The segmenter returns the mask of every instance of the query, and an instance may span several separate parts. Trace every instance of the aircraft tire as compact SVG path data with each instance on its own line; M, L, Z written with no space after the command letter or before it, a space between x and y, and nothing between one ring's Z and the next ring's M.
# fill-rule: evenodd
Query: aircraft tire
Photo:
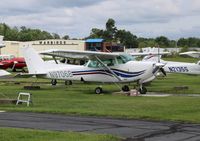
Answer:
M101 94L103 90L102 89L101 87L97 87L95 90L96 95L97 94Z
M147 90L145 87L143 87L139 89L140 94L146 94Z
M126 85L125 84L122 88L123 91L126 92L130 91L129 87Z
M71 85L72 85L72 81L70 80L68 84Z
M72 81L70 80L68 81L67 79L65 82L65 85L72 85Z
M57 84L57 80L56 79L52 79L51 83L52 85L56 85Z

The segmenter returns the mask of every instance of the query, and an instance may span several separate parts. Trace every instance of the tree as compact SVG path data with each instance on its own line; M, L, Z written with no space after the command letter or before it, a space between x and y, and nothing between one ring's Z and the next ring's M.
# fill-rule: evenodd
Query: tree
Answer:
M155 40L157 44L161 47L169 47L169 39L168 38L164 36L159 36L161 37L157 37Z
M106 30L104 32L104 38L109 41L113 41L115 37L116 31L117 33L117 28L115 26L115 21L114 20L110 18L110 20L109 18L107 22L106 23Z
M127 48L137 48L138 47L137 36L133 35L131 32L124 30L118 30L116 34L116 39L121 43Z
M69 40L70 39L68 35L66 35L62 37L62 39Z
M60 39L60 36L56 33L51 34L53 35L53 39Z
M184 38L180 38L177 43L178 46L181 47L187 47L188 45L188 40Z

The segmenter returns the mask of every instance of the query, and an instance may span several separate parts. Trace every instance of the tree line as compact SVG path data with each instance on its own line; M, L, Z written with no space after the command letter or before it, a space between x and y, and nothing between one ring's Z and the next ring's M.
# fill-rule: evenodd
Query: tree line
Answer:
M13 28L4 23L0 23L0 35L2 35L4 36L4 40L11 41L32 41L37 40L54 39L61 39L61 37L58 34L54 33L50 33L46 31L43 31L39 29L34 29L28 28L24 26L20 27L21 28L15 27L13 27ZM64 39L69 39L69 37L70 36L66 35L62 37Z
M159 45L159 46L164 48L167 47L186 47L184 48L193 47L200 47L200 38L193 37L185 38L181 38L176 41L175 40L171 40L164 36L160 36L155 38L146 38L138 37L130 32L124 29L118 29L115 25L115 20L111 19L108 19L105 25L105 29L92 28L89 36L84 38L84 39L93 38L102 38L106 41L112 42L116 42L121 44L127 48L133 48L154 47ZM43 31L39 29L33 29L23 26L19 28L17 27L11 27L4 23L0 23L0 35L4 35L4 40L17 41L32 41L36 40L55 39L69 39L71 38L67 35L66 35L62 37L59 35L55 33L50 33L46 31Z

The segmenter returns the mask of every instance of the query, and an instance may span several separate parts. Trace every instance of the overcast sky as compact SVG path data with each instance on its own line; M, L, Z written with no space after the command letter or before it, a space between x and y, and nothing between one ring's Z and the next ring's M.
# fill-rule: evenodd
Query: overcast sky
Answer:
M176 39L182 37L200 37L200 0L1 0L0 5L0 21L11 26L26 26L32 28L38 28L53 33L57 33L61 35L69 35L70 37L81 38L88 36L91 29L95 27L103 29L108 18L113 18L116 22L117 29L125 29L130 31L139 37L156 37L162 35L169 37L171 39Z

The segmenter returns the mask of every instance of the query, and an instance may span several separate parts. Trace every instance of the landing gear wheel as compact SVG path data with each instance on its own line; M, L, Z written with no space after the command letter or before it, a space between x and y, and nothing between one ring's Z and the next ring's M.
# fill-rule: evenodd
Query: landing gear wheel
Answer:
M95 90L96 95L97 94L101 94L103 90L102 89L101 87L97 87Z
M71 80L67 81L66 79L65 84L66 85L72 85L72 81Z
M126 85L125 84L122 88L122 89L124 92L128 92L130 90L128 86Z
M57 84L57 80L56 79L52 79L51 83L52 85L56 85Z
M72 81L70 80L68 84L71 85L72 85Z
M139 89L140 94L146 94L147 90L145 87L143 87Z

